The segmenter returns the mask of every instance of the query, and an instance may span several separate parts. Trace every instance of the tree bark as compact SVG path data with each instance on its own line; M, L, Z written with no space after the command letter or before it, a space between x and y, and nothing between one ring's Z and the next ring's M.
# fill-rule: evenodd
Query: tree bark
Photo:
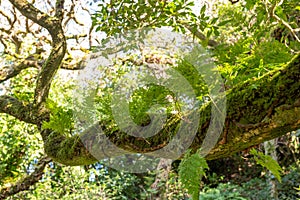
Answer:
M206 158L211 160L228 156L235 152L237 152L271 139L278 137L292 131L300 128L300 55L297 55L292 61L278 69L272 71L257 79L252 79L237 85L226 93L227 103L227 115L222 137L218 138L219 142L214 147L211 151L207 152ZM105 122L101 122L83 133L70 137L64 135L48 129L40 131L45 145L45 152L55 161L68 165L84 165L94 163L99 159L124 154L123 150L116 151L116 146L127 151L139 153L152 153L165 147L176 133L176 130L180 124L180 119L175 115L168 119L168 125L163 128L157 135L146 139L131 136L118 130L113 131L106 127ZM23 121L36 124L40 129L43 121L49 121L50 111L43 106L48 95L52 80L61 64L66 52L66 40L62 26L64 0L56 0L55 16L50 16L34 7L32 4L25 0L9 0L24 16L48 30L52 38L52 47L51 52L47 60L43 64L37 80L37 85L35 89L35 98L32 104L21 102L14 98L6 96L0 96L0 112L9 114ZM196 150L201 148L211 120L211 110L214 104L210 103L200 109L201 119L199 123L198 131L190 148ZM97 133L97 128L103 128L104 134ZM96 149L98 155L93 155L89 152ZM19 72L23 67L17 68L14 71ZM165 152L166 156L173 152ZM109 141L103 140L109 137ZM11 73L12 77L16 73Z
M275 138L300 128L300 59L298 54L291 62L283 66L279 69L273 71L256 80L249 80L235 87L227 92L227 113L225 126L223 131L223 135L213 149L207 154L206 159L211 160L229 156L235 153L268 140ZM47 133L49 136L45 142L45 151L55 161L68 165L84 165L96 162L96 158L101 159L111 156L118 156L125 152L115 150L115 146L107 143L103 143L105 137L109 138L110 141L119 147L127 151L139 153L147 153L155 151L167 145L179 124L179 120L174 117L173 123L164 128L155 136L146 139L134 137L118 131L112 132L101 122L80 135L73 136L68 138L59 133ZM202 119L197 134L190 148L196 150L200 148L206 134L210 120L210 114L212 103L200 109ZM91 155L90 151L98 148L97 155ZM98 133L100 127L107 135Z
M38 182L42 177L44 173L45 166L52 160L46 157L44 157L40 159L36 167L35 168L34 172L22 179L15 184L8 187L3 187L0 191L0 200L2 199L6 199L8 197L18 193L22 191L28 190L31 186Z

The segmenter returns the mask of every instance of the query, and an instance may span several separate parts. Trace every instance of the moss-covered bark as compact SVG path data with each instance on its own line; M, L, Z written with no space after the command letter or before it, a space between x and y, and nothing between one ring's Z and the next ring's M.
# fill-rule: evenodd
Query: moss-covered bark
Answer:
M269 73L257 80L250 80L236 87L227 93L227 104L228 108L227 115L227 127L224 128L227 133L225 144L219 144L207 157L207 159L214 159L227 156L231 154L273 138L280 136L294 130L300 129L300 115L299 111L300 101L300 57L298 54L291 62L279 69ZM251 87L255 84L256 87ZM193 146L198 146L194 144Z
M33 109L31 104L26 104L13 97L5 95L1 96L0 97L0 113L6 113L17 118L18 119L25 122L33 124L37 124L41 119L33 112Z
M228 107L226 121L223 136L219 138L219 142L206 157L208 159L215 159L225 157L267 140L283 135L300 127L300 56L296 56L291 62L281 68L267 74L259 79L245 82L228 91L227 96ZM107 136L97 133L97 126L93 127L81 135L67 138L60 134L56 133L52 133L46 142L45 149L47 154L55 160L68 165L78 165L89 164L96 161L95 156L99 159L109 156L116 156L122 154L122 151L115 151L115 147L110 144L103 144L104 137L108 137L114 144L123 149L132 152L138 152L143 153L155 151L167 145L180 122L174 118L173 123L164 128L159 134L147 139L137 138L118 131L112 133L103 125L100 127L105 131L110 132ZM200 110L203 119L200 123L198 132L191 146L195 150L200 148L206 133L210 119L211 105L208 105ZM97 149L97 155L92 156L89 151ZM252 87L254 83L257 87ZM105 149L100 148L105 145Z
M300 128L300 115L299 111L300 91L300 54L289 63L281 68L271 72L258 79L249 80L236 86L227 93L227 113L225 126L222 137L212 151L207 155L206 159L214 159L224 157L241 150L287 133L288 132ZM134 137L118 131L109 130L102 122L84 133L71 137L67 137L61 133L56 133L49 130L41 130L41 134L45 144L45 152L55 161L68 165L82 165L96 162L95 157L100 158L122 154L122 150L115 151L114 144L123 149L132 152L148 153L156 151L167 145L176 133L180 122L177 116L172 116L167 126L162 129L159 134L147 139ZM43 65L37 81L37 85L35 91L35 98L33 104L26 105L16 99L5 96L0 97L0 112L7 113L23 121L36 124L40 128L43 121L49 120L49 112L43 105L48 95L52 79L61 64L66 51L66 41L62 27L63 9L64 0L60 0L56 1L55 16L50 16L42 12L25 0L9 0L24 16L48 30L52 38L52 50L47 60ZM211 109L212 103L200 109L201 117L198 131L191 146L195 150L200 148L209 126ZM94 130L98 126L105 130L103 135ZM92 156L89 151L96 151L97 155ZM166 155L173 152L160 152ZM184 143L185 141L183 137L180 142ZM109 138L110 142L103 139Z

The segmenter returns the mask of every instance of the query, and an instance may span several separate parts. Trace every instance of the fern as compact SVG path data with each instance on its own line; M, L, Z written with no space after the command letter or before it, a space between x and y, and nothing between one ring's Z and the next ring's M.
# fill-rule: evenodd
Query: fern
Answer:
M209 168L204 158L200 156L200 150L199 150L194 154L190 155L190 151L187 152L184 157L179 166L179 176L180 180L185 188L189 191L187 192L192 195L192 199L194 200L199 199L200 185L202 176L206 175L205 174L205 170Z
M258 152L257 150L253 149L251 149L250 152L250 154L254 156L254 160L255 159L257 163L266 168L275 176L280 183L281 183L281 176L280 176L283 171L282 169L277 162L271 156L263 154L262 152Z
M59 106L53 101L49 99L48 99L46 103L46 107L51 111L50 120L49 122L43 122L42 128L45 129L51 129L56 132L66 134L70 133L70 131L72 128L73 127L72 110L64 108Z

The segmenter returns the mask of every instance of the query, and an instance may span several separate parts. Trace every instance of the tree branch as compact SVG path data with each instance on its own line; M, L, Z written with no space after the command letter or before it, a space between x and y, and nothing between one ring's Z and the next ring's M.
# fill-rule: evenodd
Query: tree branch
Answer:
M9 0L22 14L23 15L34 22L50 31L51 30L55 27L51 26L53 25L53 23L50 17L50 16L36 8L30 3L28 1L24 0Z
M26 17L48 30L52 38L52 49L50 54L47 60L44 64L40 73L37 80L37 85L35 91L35 97L34 104L37 108L41 107L42 103L44 103L49 93L51 82L59 67L61 63L66 52L66 41L61 23L62 23L63 14L64 2L63 0L57 0L56 5L55 17L50 17L50 16L42 12L36 8L31 4L25 0L10 0L11 3Z
M0 96L0 113L5 113L10 115L22 121L33 124L39 124L41 119L34 111L33 108L31 104L26 104L13 97L5 95L1 95L3 96Z
M55 10L55 18L56 16L59 20L60 21L64 20L63 19L64 4L65 0L58 0L56 1Z
M195 36L202 41L206 41L207 39L205 35L199 31L191 27L189 24L185 23L183 25ZM212 40L208 40L208 45L212 47L214 47L218 46L218 43L216 41Z
M30 56L17 65L5 66L2 68L0 68L0 83L1 83L11 78L16 76L23 70L27 68L33 67L34 68L40 68L42 64L38 62L33 59L34 55L33 55L31 56Z
M46 166L51 160L50 158L44 157L40 159L36 167L35 168L34 172L24 178L14 185L11 185L13 186L3 188L0 192L0 199L4 199L8 197L16 194L22 191L23 191L27 190L41 179L44 173L44 170Z
M16 76L23 70L29 68L34 68L41 69L46 60L42 60L38 61L35 57L37 55L32 55L30 56L17 65L14 64L9 66L9 65L0 68L0 83L1 83L7 80ZM84 68L84 66L82 63L85 61L81 60L75 64L71 64L67 62L64 62L62 63L60 68L62 69L69 70L80 70Z
M291 33L296 40L296 41L300 43L300 40L297 35L295 30L290 26L288 22L284 21L283 19L278 16L277 16L275 12L277 7L281 5L284 2L282 1L278 2L280 3L274 3L271 7L270 16L276 20L278 22L285 26ZM266 7L267 11L268 11L267 5Z
M264 141L275 138L300 128L300 54L289 63L280 68L268 73L256 80L249 80L239 85L227 92L227 117L228 123L223 131L226 132L226 142L220 137L219 141L206 157L206 159L215 159L228 156L236 152L241 151L251 146L259 144ZM50 135L44 140L46 153L55 161L68 165L86 165L108 157L117 156L124 154L121 150L116 150L114 143L120 148L130 152L147 153L160 149L168 144L173 133L176 134L176 130L180 124L180 120L171 120L172 122L162 129L159 133L152 137L146 139L131 136L118 130L112 131L101 122L82 133L72 137L67 137L59 133L51 132L51 130L44 130L44 135ZM195 150L199 149L206 135L210 119L212 103L210 103L200 109L202 119L199 125L198 132L190 148ZM104 131L104 134L99 132L100 128ZM252 88L254 83L257 87L256 89ZM93 155L89 152L94 151ZM260 124L254 126L251 124ZM247 124L243 123L247 120ZM166 155L171 152L166 152Z

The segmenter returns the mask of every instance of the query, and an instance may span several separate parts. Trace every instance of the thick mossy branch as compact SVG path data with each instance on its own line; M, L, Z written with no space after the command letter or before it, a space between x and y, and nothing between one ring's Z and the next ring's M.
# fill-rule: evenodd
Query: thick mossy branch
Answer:
M213 150L206 156L206 159L211 160L230 156L234 153L248 148L283 135L289 132L296 130L300 128L300 107L294 107L288 110L282 110L281 111L282 107L277 107L274 112L274 114L266 123L262 123L261 125L254 128L248 129L236 127L232 122L228 128L227 139L226 143L222 144L221 143L217 144Z
M236 87L228 92L227 99L227 127L225 127L226 135L226 143L217 145L214 149L207 157L207 159L215 159L228 156L235 152L237 152L260 143L280 136L286 134L286 133L300 128L300 115L299 111L300 103L300 55L298 55L289 63L281 68L271 72L256 80L250 80ZM193 144L192 146L198 146L198 144ZM197 137L201 138L201 134L197 136Z
M82 141L78 135L71 137L67 137L62 134L54 132L48 129L46 129L42 131L42 135L44 135L44 146L46 154L50 157L55 161L63 164L71 166L78 165L86 165L91 164L97 162L97 161L89 152L82 142Z
M206 157L208 159L215 159L228 156L235 152L240 151L267 140L286 134L286 133L300 128L300 60L299 54L289 63L280 68L269 73L260 78L247 81L238 85L227 93L227 116L222 138L219 138L219 141ZM145 153L153 152L167 145L176 132L179 124L179 120L172 120L172 122L166 126L156 135L147 139L130 136L119 131L112 132L103 124L92 127L84 133L69 138L60 134L45 130L44 136L49 135L45 141L45 152L56 161L68 165L83 165L92 163L96 161L95 157L98 159L113 156L117 156L123 153L121 150L117 150L115 145L127 151ZM191 148L195 150L199 149L206 135L210 120L211 108L212 104L208 104L200 110L202 116L197 135L192 143ZM104 131L99 133L100 128ZM109 137L109 141L104 139ZM89 152L94 152L92 156ZM172 152L164 152L167 154Z

